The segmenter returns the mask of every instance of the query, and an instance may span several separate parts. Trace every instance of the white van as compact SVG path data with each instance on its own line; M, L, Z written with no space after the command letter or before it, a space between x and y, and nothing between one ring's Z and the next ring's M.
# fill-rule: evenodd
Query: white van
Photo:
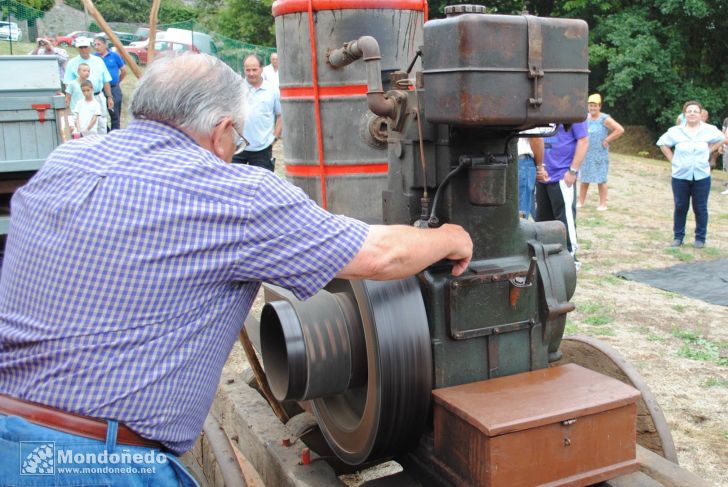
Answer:
M0 21L0 39L9 39L15 42L22 41L22 30L18 28L17 24L14 22Z
M201 52L215 56L217 55L217 49L211 36L206 33L175 28L168 28L165 32L165 40L184 44L193 45Z

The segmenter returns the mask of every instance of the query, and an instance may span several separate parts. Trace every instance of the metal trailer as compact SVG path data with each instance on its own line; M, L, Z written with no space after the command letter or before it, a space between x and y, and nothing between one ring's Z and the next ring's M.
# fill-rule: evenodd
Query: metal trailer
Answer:
M59 111L65 108L65 98L61 91L61 84L58 63L54 56L0 56L0 105L0 235L7 235L9 227L9 201L15 190L24 184L42 165L49 154L62 142L60 116Z

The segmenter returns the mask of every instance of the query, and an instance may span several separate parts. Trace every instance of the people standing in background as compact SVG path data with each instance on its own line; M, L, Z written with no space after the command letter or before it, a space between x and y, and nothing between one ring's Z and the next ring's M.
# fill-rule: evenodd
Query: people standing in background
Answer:
M518 188L519 202L519 213L521 218L528 219L534 208L534 197L536 181L536 166L529 139L525 137L518 138L517 148L518 154L518 178L519 184Z
M576 210L575 185L578 173L588 149L589 143L587 124L586 120L575 124L566 125L560 124L555 135L547 138L533 138L529 139L533 151L537 169L536 200L535 221L543 221L560 220L566 227L568 250L574 257L578 249L576 229ZM579 264L577 260L577 269Z
M90 69L87 63L82 63L78 65L77 73L78 77L67 85L66 88L65 100L66 108L70 114L68 122L73 132L76 132L75 127L76 128L74 111L78 102L84 100L84 95L81 87L81 83L88 80L90 75Z
M93 94L93 84L88 80L82 80L80 85L83 95L83 99L76 104L73 109L75 120L76 133L85 136L98 133L97 120L100 116L102 111L100 106Z
M111 76L110 87L113 103L113 108L109 108L110 124L110 130L119 129L123 97L120 85L126 75L126 69L125 62L118 53L109 50L104 38L98 37L93 41L96 51L95 55L101 58L106 66Z
M590 183L597 183L599 193L599 205L596 211L607 211L607 198L608 188L607 184L609 160L609 143L620 137L624 132L624 128L609 115L601 112L602 100L600 94L593 94L588 97L588 110L589 114L587 118L589 138L589 146L586 156L579 173L580 184L577 207L578 209L584 205Z
M66 67L68 60L68 54L66 50L58 47L54 47L51 41L45 38L38 38L36 42L36 47L28 55L46 55L55 56L58 63L60 80L63 83L65 75Z
M270 64L265 66L262 73L263 79L269 82L274 85L277 90L279 86L278 55L275 52L270 55Z
M672 127L658 139L657 144L672 166L672 186L674 201L673 227L674 239L671 244L672 247L680 247L683 243L687 214L691 201L696 222L694 247L701 250L705 245L708 221L708 198L711 184L709 158L711 151L726 142L726 136L715 127L701 121L702 104L692 99L684 104L683 109L687 124Z
M94 88L94 94L101 107L102 112L100 117L98 117L98 133L107 133L107 108L113 111L114 103L110 86L111 76L105 64L101 58L91 55L91 40L84 37L80 37L76 39L76 46L80 55L73 58L67 63L64 83L68 84L76 78L78 65L82 63L88 64L90 68L90 75L89 79L92 83Z
M257 55L251 54L245 58L244 63L245 76L246 122L242 134L248 144L242 152L234 154L232 163L247 164L274 170L275 162L272 156L272 145L280 136L282 127L280 97L278 89L262 77L262 61Z

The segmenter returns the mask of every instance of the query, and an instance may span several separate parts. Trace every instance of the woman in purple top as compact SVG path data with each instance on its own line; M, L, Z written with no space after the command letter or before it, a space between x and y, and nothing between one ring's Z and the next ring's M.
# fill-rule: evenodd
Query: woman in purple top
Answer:
M547 139L535 138L529 139L533 150L537 168L536 203L535 221L542 221L558 220L565 224L567 235L567 246L570 253L574 256L578 248L576 233L576 223L575 190L576 176L580 168L589 145L587 122L583 121L578 123L566 125L559 125L557 133Z
M601 112L601 96L593 93L588 99L588 108L589 114L587 118L589 138L589 147L583 164L579 172L580 183L577 208L583 206L590 183L598 183L599 203L597 211L607 211L607 180L609 160L609 143L615 140L624 133L624 128L609 115Z

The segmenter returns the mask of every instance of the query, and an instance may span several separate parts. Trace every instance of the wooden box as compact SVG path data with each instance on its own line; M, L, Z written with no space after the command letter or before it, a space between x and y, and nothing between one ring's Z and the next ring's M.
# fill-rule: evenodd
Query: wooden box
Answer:
M633 387L598 373L573 364L569 364L490 380L434 390L434 448L437 468L456 485L481 487L582 486L593 484L638 469L636 458L636 401L641 394Z

